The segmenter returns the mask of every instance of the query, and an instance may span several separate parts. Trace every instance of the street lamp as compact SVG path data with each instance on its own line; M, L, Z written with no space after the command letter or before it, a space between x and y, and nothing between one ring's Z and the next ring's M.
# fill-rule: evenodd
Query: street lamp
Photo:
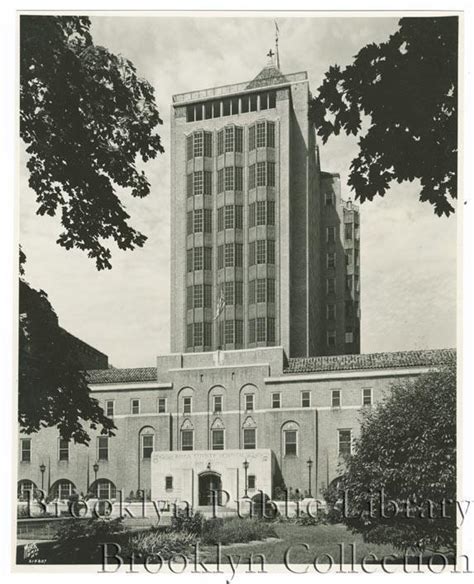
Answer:
M311 497L312 497L311 488L311 470L313 463L312 459L310 457L307 462L308 468L308 473L309 487L309 491L308 496Z
M41 488L43 491L44 487L44 475L46 468L46 466L42 463L39 468L40 468L41 476Z
M95 477L95 483L97 480L97 475L99 468L99 466L97 462L95 462L93 466L93 469Z
M248 495L248 488L247 473L249 465L249 463L246 458L243 464L245 475L244 481L245 481L244 485L245 485L244 491L244 495L247 499Z

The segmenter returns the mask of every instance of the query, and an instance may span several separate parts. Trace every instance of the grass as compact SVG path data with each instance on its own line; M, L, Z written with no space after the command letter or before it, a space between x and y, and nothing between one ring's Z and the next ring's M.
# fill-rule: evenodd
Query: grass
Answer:
M360 563L361 559L371 553L375 554L379 560L394 553L398 558L403 556L391 546L365 543L361 536L353 534L342 525L331 525L301 526L290 522L273 524L276 535L280 541L273 541L250 545L226 546L222 551L221 559L222 563L229 563L229 556L239 556L244 564L252 555L263 554L266 564L283 564L285 560L285 554L289 554L288 561L290 565L297 564L311 565L318 556L318 564L328 564L331 560L324 554L328 554L333 558L335 565L341 564L341 556L344 563L351 563L352 557L355 564ZM216 549L207 549L207 559L210 563L216 554ZM259 562L255 561L256 570L258 570Z

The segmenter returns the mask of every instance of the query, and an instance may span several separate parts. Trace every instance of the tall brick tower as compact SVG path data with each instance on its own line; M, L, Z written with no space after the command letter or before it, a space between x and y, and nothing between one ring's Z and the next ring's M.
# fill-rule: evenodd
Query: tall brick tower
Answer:
M171 346L172 352L226 350L281 345L290 357L360 352L359 329L359 212L354 204L341 202L339 175L321 172L314 128L308 120L309 84L306 71L283 75L270 57L266 65L253 81L186 93L173 96L171 134Z

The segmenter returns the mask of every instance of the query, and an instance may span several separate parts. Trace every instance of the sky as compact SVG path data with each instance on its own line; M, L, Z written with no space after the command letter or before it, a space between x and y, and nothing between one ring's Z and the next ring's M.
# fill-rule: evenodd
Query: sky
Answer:
M131 216L131 225L149 237L143 249L125 252L111 244L113 269L97 272L94 262L79 250L67 251L55 243L61 230L60 219L36 216L35 194L28 186L25 155L21 147L19 192L20 200L20 242L27 256L26 277L33 286L46 291L63 327L83 340L109 355L109 362L116 367L153 366L157 354L169 353L170 255L170 109L172 94L252 80L266 64L266 54L274 42L273 18L197 17L92 16L92 31L94 42L128 58L134 63L140 76L145 78L155 87L158 106L164 124L159 129L166 152L143 166L151 185L151 193L146 199L135 200L124 192L122 200ZM429 204L419 202L419 185L415 182L394 185L387 194L361 206L361 353L451 347L456 345L456 216L438 218ZM281 71L287 73L308 70L312 92L316 92L329 65L349 65L353 56L367 43L384 41L397 27L397 19L381 17L345 18L286 18L278 18ZM350 163L358 151L356 139L340 135L321 147L321 161L323 170L341 173L342 195L346 199L352 196L346 184Z

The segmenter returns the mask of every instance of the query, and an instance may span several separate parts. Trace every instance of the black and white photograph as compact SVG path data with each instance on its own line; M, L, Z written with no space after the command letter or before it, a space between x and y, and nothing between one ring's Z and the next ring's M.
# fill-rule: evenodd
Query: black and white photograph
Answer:
M17 70L15 291L13 401L13 569L33 573L46 569L119 573L132 569L152 574L218 574L227 580L244 573L326 574L350 565L357 573L392 572L463 573L473 569L461 544L463 526L470 520L469 494L461 491L459 458L460 358L470 359L460 340L462 175L461 171L463 12L206 12L18 11Z

